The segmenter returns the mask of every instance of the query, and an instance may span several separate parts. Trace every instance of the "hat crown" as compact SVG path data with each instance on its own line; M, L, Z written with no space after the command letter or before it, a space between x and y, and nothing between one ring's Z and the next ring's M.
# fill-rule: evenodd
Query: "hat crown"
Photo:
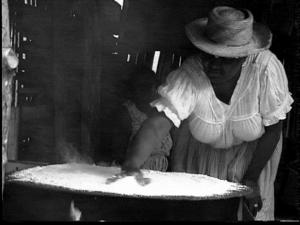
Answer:
M219 10L215 10L214 13L217 16L221 18L225 21L227 20L232 21L237 21L244 20L245 18L245 14L239 10L237 10L233 8L228 7L224 7Z
M252 37L253 27L253 17L252 13L248 10L240 10L230 7L224 6L219 7L215 7L209 15L205 33L206 33L207 38L219 44L230 46L240 46L248 44Z

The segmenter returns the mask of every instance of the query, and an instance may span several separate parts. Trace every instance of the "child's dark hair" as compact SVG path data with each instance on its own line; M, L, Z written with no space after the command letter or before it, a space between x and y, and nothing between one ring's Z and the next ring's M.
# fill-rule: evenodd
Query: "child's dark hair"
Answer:
M149 68L144 66L137 66L139 67L135 68L133 72L129 74L129 76L125 83L125 88L128 95L127 98L131 99L135 97L136 96L134 96L137 90L141 90L146 94L144 95L150 94L154 91L152 90L158 88L159 81L156 74Z

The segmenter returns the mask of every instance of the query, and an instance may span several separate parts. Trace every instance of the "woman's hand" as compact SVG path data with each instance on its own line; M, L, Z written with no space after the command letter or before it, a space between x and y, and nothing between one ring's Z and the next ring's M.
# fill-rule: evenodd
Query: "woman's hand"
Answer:
M126 165L127 164L124 164L121 169L121 172L106 180L106 184L109 184L117 181L120 179L124 178L128 176L134 176L135 179L139 185L144 186L150 183L150 178L145 178L142 172L139 168Z
M149 178L145 178L142 172L138 167L134 166L131 164L125 162L122 166L122 170L121 174L125 175L126 176L134 176L137 182L142 186L144 186L150 183L150 179Z
M242 181L243 184L251 188L254 191L250 194L245 196L244 199L246 205L253 217L255 217L262 207L262 200L260 194L260 189L258 183L254 181L245 179L245 180Z

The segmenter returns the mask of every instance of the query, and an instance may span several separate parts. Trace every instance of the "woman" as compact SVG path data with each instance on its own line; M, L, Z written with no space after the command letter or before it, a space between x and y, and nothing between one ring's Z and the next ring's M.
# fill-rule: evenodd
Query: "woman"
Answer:
M252 187L254 191L244 199L246 204L256 220L274 220L274 182L276 175L282 147L282 138L281 134L282 122L290 110L293 100L288 89L288 82L283 66L273 53L268 50L271 44L272 35L268 28L260 24L253 22L253 16L249 10L240 10L229 7L216 7L210 13L208 18L201 18L187 25L186 32L189 39L200 50L200 54L188 58L181 67L169 74L165 84L159 87L158 91L161 97L150 104L161 112L145 121L129 148L127 157L122 167L125 173L130 174L138 170L151 151L153 145L166 135L173 126L177 127L172 156L171 167L172 171L204 174L234 182L240 182Z
M158 80L155 73L150 69L143 66L139 66L129 75L129 79L126 81L123 89L121 98L125 98L125 100L121 107L117 109L115 120L116 125L112 136L113 138L111 145L113 164L114 165L122 164L124 160L128 144L136 134L145 120L153 113L154 109L148 104L158 97L156 91L158 84ZM142 166L141 168L162 171L166 171L168 168L168 159L172 145L172 141L170 136L168 133L156 147L155 145L151 154L147 159Z

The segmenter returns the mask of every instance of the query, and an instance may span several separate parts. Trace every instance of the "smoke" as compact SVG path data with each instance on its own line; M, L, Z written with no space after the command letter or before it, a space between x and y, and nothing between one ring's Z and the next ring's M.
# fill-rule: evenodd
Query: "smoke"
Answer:
M75 148L73 144L65 141L60 141L57 146L57 150L59 157L59 162L66 163L71 163L90 164L94 164L94 162L91 157L83 153L81 153Z

